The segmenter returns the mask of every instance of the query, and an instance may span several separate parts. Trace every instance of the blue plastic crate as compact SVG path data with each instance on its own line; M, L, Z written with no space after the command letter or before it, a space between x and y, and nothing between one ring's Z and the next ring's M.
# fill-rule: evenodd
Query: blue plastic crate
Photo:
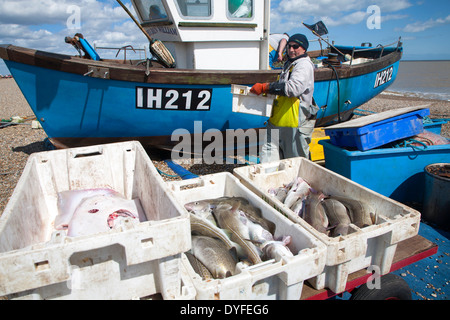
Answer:
M323 140L319 142L324 147L325 163L326 168L383 195L404 203L413 202L422 203L423 199L425 180L425 176L424 169L426 165L433 163L445 163L450 162L450 144L444 145L430 146L426 148L414 148L410 147L400 148L380 148L375 150L363 151L351 151L335 146L328 140Z
M425 108L389 117L390 114L397 114L402 112L401 108L395 112L385 112L372 115L350 121L337 125L325 128L326 135L330 137L331 143L336 146L343 147L356 148L361 151L369 150L397 140L413 136L423 132L424 128L423 123L423 118L431 113L428 108ZM370 123L370 122L378 119L382 120ZM412 108L405 108L404 110L412 110ZM382 118L385 116L389 118Z

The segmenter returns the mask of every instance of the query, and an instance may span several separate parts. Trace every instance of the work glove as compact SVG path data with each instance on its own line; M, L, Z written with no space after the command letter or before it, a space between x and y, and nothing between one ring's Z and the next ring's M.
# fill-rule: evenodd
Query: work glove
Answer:
M269 83L256 83L250 90L250 92L256 94L256 95L260 95L264 93L267 93L269 89Z

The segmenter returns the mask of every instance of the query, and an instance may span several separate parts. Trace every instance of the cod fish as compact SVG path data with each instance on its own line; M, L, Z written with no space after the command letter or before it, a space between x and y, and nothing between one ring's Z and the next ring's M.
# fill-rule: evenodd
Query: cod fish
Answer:
M306 198L305 196L304 198L300 198L294 203L290 209L298 216L301 216L303 211L304 205Z
M236 262L224 244L219 240L214 238L203 236L192 236L192 245L191 252L209 271L215 279L223 279L235 274Z
M230 240L229 235L222 229L212 224L209 220L205 220L190 212L190 221L191 231L193 234L206 236L210 237L217 238L223 242L229 251L230 249L233 254L236 254L239 259L247 258L247 255L240 245Z
M196 258L193 254L189 252L185 252L186 257L187 257L189 262L196 273L201 276L202 280L212 280L214 279L211 273L201 261Z
M240 197L232 197L228 198L222 198L221 203L229 203L232 207L237 206L238 210L244 213L247 218L254 223L258 224L271 233L275 233L275 227L276 227L274 223L268 220L263 218L262 215L261 210L250 204L250 203L247 199Z
M276 240L268 241L263 244L261 249L262 251L262 259L265 261L272 259L278 260L283 256L289 257L293 257L293 254L288 247L288 246L291 242L291 236L285 236L280 240Z
M217 221L214 212L218 204L222 204L226 203L233 207L239 208L239 210L245 212L246 216L252 221L259 224L264 228L270 232L274 232L275 228L275 224L263 218L260 209L255 207L250 204L248 200L242 197L229 197L226 196L215 199L211 199L196 201L185 204L185 208L189 211L200 217L209 221L215 225L217 225Z
M250 261L254 264L262 262L258 248L253 244L251 240L262 242L262 239L252 239L252 235L258 234L257 224L249 220L245 215L238 211L239 203L235 202L233 206L225 202L218 204L214 211L215 216L220 227L227 230L230 234L230 239L240 245L247 254Z
M215 206L215 201L213 200L199 200L201 201L196 201L187 203L184 205L187 210L193 213L200 218L208 221L212 224L216 226L217 226L217 224L213 215L212 211Z
M348 229L351 222L350 218L348 214L347 209L341 202L333 198L327 198L322 201L322 205L324 208L329 221L329 225L334 229L331 232L331 236L334 237L341 235L344 236L348 234Z
M305 203L305 207L302 214L302 218L314 228L321 233L328 234L327 228L329 223L328 224L328 219L323 206L322 205L323 200L325 199L325 195L321 192L317 192L311 189L311 194L306 198Z
M291 208L299 199L303 199L310 194L311 189L309 185L306 181L299 177L295 178L297 179L292 183L292 186L289 191L284 202L285 205L289 208Z
M284 202L289 191L289 189L288 188L283 186L283 187L269 189L269 193L281 202L285 203Z
M342 203L348 210L348 214L352 223L356 225L357 227L362 228L372 225L376 223L376 215L372 212L372 208L367 204L361 201L345 197L337 196L332 196L331 198L335 199Z

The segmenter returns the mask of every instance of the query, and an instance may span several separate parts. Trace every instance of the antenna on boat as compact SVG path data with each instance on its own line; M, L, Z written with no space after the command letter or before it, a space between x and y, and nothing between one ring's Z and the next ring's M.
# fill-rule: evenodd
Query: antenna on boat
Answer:
M175 68L175 61L171 53L161 41L151 38L150 36L141 25L134 17L128 9L121 1L122 0L117 0L117 1L141 30L150 42L150 49L151 53L157 57L161 62L169 68Z
M320 21L316 23L312 25L308 25L303 22L302 23L305 27L309 29L312 33L318 37L334 49L340 54L344 57L346 56L339 50L329 42L320 36L324 35L328 33L328 31L325 25L322 21Z

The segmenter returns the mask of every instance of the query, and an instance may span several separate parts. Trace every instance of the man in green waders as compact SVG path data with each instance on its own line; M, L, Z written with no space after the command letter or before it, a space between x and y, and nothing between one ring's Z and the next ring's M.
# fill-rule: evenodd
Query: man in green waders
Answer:
M310 158L309 145L314 128L316 115L319 109L315 103L313 98L314 86L314 66L306 52L309 46L307 38L302 34L295 34L289 38L287 48L288 60L284 65L278 81L271 83L256 83L251 89L252 92L258 95L265 93L275 94L277 97L274 102L272 113L267 126L267 132L260 156L260 162L268 162L286 158L299 157Z

